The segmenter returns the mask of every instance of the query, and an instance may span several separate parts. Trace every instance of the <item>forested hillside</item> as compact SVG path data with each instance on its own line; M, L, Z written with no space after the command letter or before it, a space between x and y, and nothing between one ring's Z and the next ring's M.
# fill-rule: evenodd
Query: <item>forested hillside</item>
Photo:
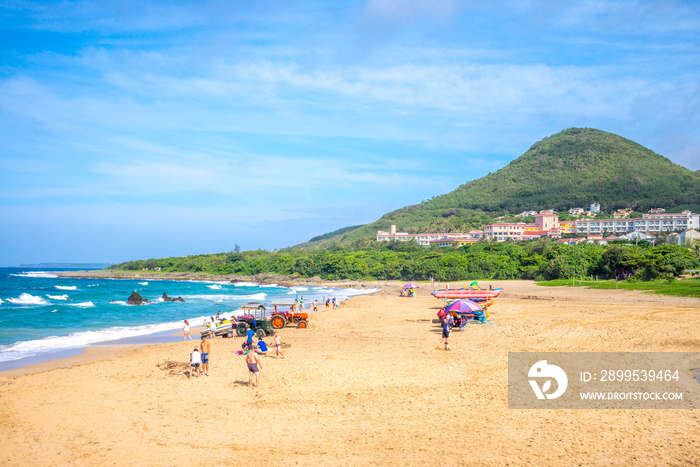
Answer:
M376 230L386 230L394 223L399 230L411 233L422 231L465 231L491 223L494 217L530 210L553 209L564 212L572 207L586 207L595 201L606 211L629 207L636 211L645 212L654 207L664 207L669 212L679 212L684 209L700 210L700 175L676 164L664 157L630 140L600 130L572 128L561 132L536 143L524 154L497 172L467 183L449 193L419 204L405 207L387 214L375 222L334 238L340 242L351 242L360 238L376 236Z

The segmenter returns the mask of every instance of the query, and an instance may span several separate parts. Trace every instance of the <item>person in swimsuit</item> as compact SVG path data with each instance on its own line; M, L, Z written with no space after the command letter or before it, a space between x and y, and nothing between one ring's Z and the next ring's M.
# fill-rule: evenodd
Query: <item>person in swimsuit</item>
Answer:
M209 337L212 339L215 338L215 333L217 326L214 317L211 317Z
M253 387L253 377L255 377L255 387L259 386L259 371L262 367L261 361L257 353L252 351L247 353L245 357L245 361L248 367L249 371L249 385Z
M281 350L282 344L281 338L278 333L276 330L274 333L275 353L277 359L281 355L284 359L284 356Z
M190 369L188 379L191 378L193 370L194 370L198 373L198 377L202 375L201 368L201 355L198 348L194 348L194 349L190 356Z
M188 337L191 339L189 340L193 340L191 336L190 335L190 326L188 321L186 320L184 320L183 333L183 340L187 340L187 336Z
M201 356L204 373L207 377L209 374L209 355L211 346L210 341L206 339L202 334L200 348L201 346Z

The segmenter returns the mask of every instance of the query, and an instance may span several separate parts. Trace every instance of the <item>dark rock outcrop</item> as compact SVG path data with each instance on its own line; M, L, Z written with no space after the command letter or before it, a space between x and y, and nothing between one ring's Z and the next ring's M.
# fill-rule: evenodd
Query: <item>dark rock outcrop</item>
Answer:
M179 296L176 298L172 298L167 295L167 293L164 293L162 297L163 301L166 302L185 302L185 300L180 296Z
M146 299L145 299L139 294L138 294L135 290L128 299L127 303L131 305L139 305L150 302Z

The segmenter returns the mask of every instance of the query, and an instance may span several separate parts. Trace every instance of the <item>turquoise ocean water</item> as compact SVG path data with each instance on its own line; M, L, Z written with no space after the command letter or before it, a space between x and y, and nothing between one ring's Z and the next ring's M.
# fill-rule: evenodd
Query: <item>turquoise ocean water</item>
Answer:
M183 320L187 318L192 326L198 326L219 311L226 316L232 315L241 305L251 302L270 304L272 300L303 297L307 308L313 300L334 297L341 301L352 296L372 292L365 289L334 289L322 287L299 287L293 288L245 283L156 280L120 280L59 278L55 271L43 271L15 268L0 268L0 371L43 360L65 356L68 350L76 354L86 346L119 340L143 338L156 335L167 336L181 329ZM139 306L126 305L127 299L134 290L153 303ZM182 295L186 303L162 302L163 292L174 298Z

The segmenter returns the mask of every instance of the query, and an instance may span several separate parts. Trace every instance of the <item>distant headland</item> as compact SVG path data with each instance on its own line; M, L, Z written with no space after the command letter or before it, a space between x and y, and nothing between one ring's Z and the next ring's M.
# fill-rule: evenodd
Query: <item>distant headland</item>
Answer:
M111 265L111 263L50 263L46 263L30 264L21 264L15 267L22 268L36 269L55 268L70 268L93 269L103 269Z

